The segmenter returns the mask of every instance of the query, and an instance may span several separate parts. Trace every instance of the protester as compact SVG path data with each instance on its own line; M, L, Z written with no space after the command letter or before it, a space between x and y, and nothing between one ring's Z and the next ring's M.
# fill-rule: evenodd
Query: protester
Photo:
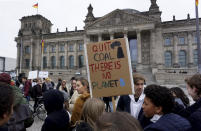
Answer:
M70 98L71 98L76 90L76 83L77 79L74 77L72 77L70 81L71 82L70 93Z
M64 91L68 93L69 92L67 87L66 86L66 80L62 80L61 84L59 88L60 91Z
M71 117L71 115L69 111L69 94L64 91L61 91L63 95L64 99L64 108L67 112L69 116L69 118L72 118ZM70 123L70 119L69 120Z
M42 97L42 83L41 79L36 80L37 84L33 87L32 92L33 90L32 94L33 92L34 106L34 112L36 112L36 108L38 107L39 102L39 98Z
M189 106L189 98L187 97L182 89L178 87L172 87L174 88L170 88L170 90L172 93L175 99L175 103L176 102L181 105L185 108Z
M24 97L26 98L28 102L30 101L30 97L29 92L30 88L32 87L31 80L27 80L27 78L25 77L21 78L23 79L24 85Z
M103 101L97 98L89 98L84 104L82 111L81 118L81 119L84 123L88 123L91 128L94 129L95 125L95 123L97 120L102 114L105 110L105 105Z
M73 108L77 98L81 95L79 94L78 93L76 89L76 85L77 79L74 77L72 77L71 80L71 85L70 89L71 87L70 94L69 107L69 111L72 112Z
M184 117L188 119L191 122L192 128L193 131L200 131L201 127L201 74L196 74L192 76L193 77L187 78L185 79L186 85L187 83L187 88L188 94L192 97L195 102L194 104L181 111L180 112L179 114Z
M17 87L13 86L10 86L14 93L14 98L13 113L10 118L7 124L5 125L7 126L9 130L24 131L26 131L26 127L27 128L32 125L33 121L32 117L31 116L31 111L28 106L27 103L27 102L24 98L22 92L21 94L21 90ZM10 84L11 80L11 78L9 74L5 73L1 73L0 76L0 82L3 82L7 84Z
M106 105L105 111L106 110L108 112L113 112L112 98L113 97L103 97L103 100Z
M68 131L69 129L69 116L68 114L63 107L64 99L63 95L60 91L56 90L50 90L44 93L44 105L47 112L47 118L46 118L41 130L42 131Z
M4 125L9 121L9 120L13 111L14 97L13 91L11 87L9 85L4 83L0 83L0 131L7 131L8 129L8 127Z
M110 113L103 113L96 122L95 129L94 127L94 131L142 131L142 129L139 123L136 119L126 112L112 112Z
M81 94L77 99L74 105L73 112L72 110L71 123L73 125L75 125L77 121L79 121L81 118L81 114L83 106L86 100L90 97L89 90L89 84L87 80L83 78L81 78L77 80L76 84L76 88L79 94Z
M62 79L60 78L58 78L58 82L56 87L57 91L61 85L62 81Z
M157 85L150 85L146 87L144 91L145 95L145 97L143 105L143 111L145 116L147 117L151 117L150 121L153 122L144 128L145 131L155 130L160 131L189 131L191 128L189 121L182 117L176 114L172 113L171 113L174 106L174 100L173 96L168 88Z
M124 111L129 113L134 117L137 119L139 117L139 113L141 116L142 112L141 108L144 101L144 96L145 98L143 91L144 91L145 79L141 74L134 74L133 76L134 86L135 94L133 95L128 95L120 96L117 106L117 110L120 111Z

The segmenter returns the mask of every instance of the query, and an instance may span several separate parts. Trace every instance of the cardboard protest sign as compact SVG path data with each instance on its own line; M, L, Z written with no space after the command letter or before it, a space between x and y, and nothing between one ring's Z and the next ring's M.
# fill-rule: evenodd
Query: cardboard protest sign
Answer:
M134 87L133 82L131 65L130 56L127 39L121 38L120 39L116 39L108 41L104 41L95 43L86 44L85 47L85 53L87 66L88 76L90 87L90 92L92 97L115 96L121 95L134 94Z
M36 79L38 75L38 71L37 70L35 71L29 71L28 78L29 79Z
M48 78L48 71L39 71L39 78Z

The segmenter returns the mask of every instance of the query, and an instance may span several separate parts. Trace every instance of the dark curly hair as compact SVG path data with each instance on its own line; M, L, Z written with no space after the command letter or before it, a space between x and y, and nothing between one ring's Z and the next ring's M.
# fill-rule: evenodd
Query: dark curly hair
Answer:
M8 84L4 83L0 83L0 119L2 119L4 114L6 113L10 114L12 110L12 106L14 101L14 95L12 89Z
M170 91L175 94L177 98L180 98L185 106L188 107L189 105L189 99L181 88L177 87L172 87L174 88L170 88Z
M156 85L152 84L154 85L150 85L145 88L144 93L151 101L154 105L158 107L161 106L162 108L162 112L165 114L170 113L172 110L174 106L174 99L173 95L172 95L170 90L166 87L160 86L161 85Z

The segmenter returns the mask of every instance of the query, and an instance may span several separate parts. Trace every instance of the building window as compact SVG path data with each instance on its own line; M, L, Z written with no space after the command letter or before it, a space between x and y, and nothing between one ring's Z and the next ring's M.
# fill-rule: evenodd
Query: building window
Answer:
M43 58L43 68L47 68L47 57L45 55Z
M60 56L60 68L64 68L65 66L65 60L64 56Z
M165 66L167 67L171 67L172 65L172 53L170 51L166 51L164 55L165 59Z
M53 45L51 47L51 52L56 52L56 47L57 46Z
M170 38L166 38L165 40L165 44L166 46L171 45L171 41Z
M65 51L65 49L64 45L60 45L60 50L58 51L63 52Z
M25 59L25 68L29 68L30 64L30 59Z
M74 68L74 56L70 55L72 56L69 56L69 68L72 68L70 69Z
M78 59L79 61L79 68L83 67L84 65L84 56L83 55L79 55Z
M30 54L30 46L26 46L25 49L25 54Z
M79 51L83 51L84 49L84 45L83 44L79 44L79 48L78 49Z
M69 51L72 52L73 52L73 44L70 44L69 47Z
M179 51L179 63L181 67L185 67L186 65L186 52L184 51Z
M56 58L57 57L53 56L51 58L51 65L52 69L55 68L56 68Z
M179 44L185 44L185 40L184 37L179 37Z
M193 57L194 55L193 59L194 57L194 65L197 65L198 63L198 52L196 48L193 52Z

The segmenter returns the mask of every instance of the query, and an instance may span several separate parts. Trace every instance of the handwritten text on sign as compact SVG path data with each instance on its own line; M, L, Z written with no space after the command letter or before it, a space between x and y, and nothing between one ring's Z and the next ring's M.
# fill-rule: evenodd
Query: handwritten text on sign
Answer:
M128 49L127 50L125 39L117 39L115 40L107 41L91 44L87 44L88 67L89 68L90 76L90 81L92 89L92 92L93 96L106 96L121 95L121 93L126 94L128 94L132 92L131 85L132 84L130 76L130 70L127 53Z

